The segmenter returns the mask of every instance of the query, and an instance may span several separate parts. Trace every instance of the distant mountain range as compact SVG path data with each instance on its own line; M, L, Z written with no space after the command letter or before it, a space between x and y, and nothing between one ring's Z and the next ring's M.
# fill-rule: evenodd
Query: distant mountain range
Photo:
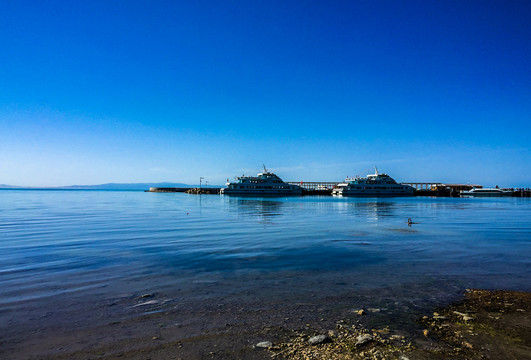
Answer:
M16 188L20 188L22 187L9 185L4 184L0 184L0 189L7 189Z
M181 183L160 182L162 183L109 183L97 185L77 185L54 187L25 187L1 184L0 185L0 189L59 189L86 190L149 190L150 187L199 187L199 185L192 185ZM207 187L220 187L222 186L210 185Z

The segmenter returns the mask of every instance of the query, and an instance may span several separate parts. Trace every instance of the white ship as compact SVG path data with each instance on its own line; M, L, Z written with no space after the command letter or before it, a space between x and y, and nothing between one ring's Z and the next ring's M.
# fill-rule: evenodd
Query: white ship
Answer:
M392 178L388 175L383 173L379 174L377 169L375 166L375 174L370 174L365 177L347 178L344 183L340 183L337 187L332 190L332 195L341 196L412 196L415 190L414 188L408 185L399 184Z
M484 197L495 197L506 196L510 196L514 193L511 191L505 190L497 188L474 188L468 191L461 191L460 194L461 196Z
M227 182L226 187L220 190L220 194L233 195L251 195L266 196L301 195L302 191L302 188L296 185L287 184L279 177L275 174L267 170L264 165L264 171L256 176L243 176L235 178L236 182Z

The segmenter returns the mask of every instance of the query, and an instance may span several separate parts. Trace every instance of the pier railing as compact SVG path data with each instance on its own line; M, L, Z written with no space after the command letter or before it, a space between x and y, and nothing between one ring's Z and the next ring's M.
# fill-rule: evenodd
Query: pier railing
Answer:
M432 190L434 191L438 189L436 188L440 188L445 185L441 183L434 183L436 182L431 183L427 182L411 182L407 183L400 183L402 184L411 186L418 190Z
M331 190L339 184L341 182L304 182L300 181L302 182L287 182L288 184L295 185L302 187L303 189L310 190Z
M301 187L307 190L332 190L333 188L338 186L341 182L306 182L302 181L300 182L286 182L289 184L296 185ZM424 182L412 182L408 183L402 183L402 184L411 186L418 190L431 190L436 191L439 187L439 189L445 185L441 183L432 182L428 183Z
M340 182L306 182L300 181L302 182L288 182L289 184L296 185L308 190L331 190L335 187L337 187ZM432 182L428 183L424 182L412 182L408 183L402 183L402 184L411 186L418 190L431 190L436 191L439 187L439 189L445 185L441 183Z

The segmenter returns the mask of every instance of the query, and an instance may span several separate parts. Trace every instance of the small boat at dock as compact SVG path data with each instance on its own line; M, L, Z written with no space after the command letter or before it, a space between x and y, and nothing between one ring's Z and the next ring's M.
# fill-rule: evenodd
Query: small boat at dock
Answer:
M460 192L460 196L467 197L494 197L509 196L513 195L513 191L506 190L498 188L474 188L468 191L462 191Z

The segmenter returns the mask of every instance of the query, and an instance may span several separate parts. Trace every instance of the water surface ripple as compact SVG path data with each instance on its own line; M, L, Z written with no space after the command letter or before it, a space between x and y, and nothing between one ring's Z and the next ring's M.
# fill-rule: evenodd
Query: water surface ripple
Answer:
M530 277L531 231L531 208L529 200L516 198L472 199L437 198L396 198L368 199L319 197L273 198L268 199L109 191L14 191L1 191L0 212L0 284L4 290L0 298L0 303L52 295L68 286L70 292L89 283L110 283L119 278L176 273L180 270L190 270L194 273L225 272L270 272L288 270L331 272L338 271L362 273L368 271L392 272L400 282L400 269L405 268L407 276L443 275L476 276L478 281L488 286L490 274L507 276L507 286L529 289L530 284L511 281L511 277ZM407 226L407 218L412 218L415 224Z
M44 331L58 326L66 332L79 324L86 326L97 322L93 314L111 324L124 317L152 314L173 307L193 319L219 303L238 303L277 311L291 304L305 303L310 299L316 304L327 304L331 308L345 297L345 307L353 306L354 296L363 296L374 306L390 307L399 297L414 304L415 310L442 302L432 294L436 290L455 298L468 286L531 291L531 200L518 198L466 199L452 198L340 198L326 197L248 198L208 195L149 193L130 191L85 191L1 190L0 198L0 331L16 340L38 327ZM156 294L154 306L141 311L136 305L138 296L146 292ZM415 223L408 227L408 217ZM198 332L206 326L201 322Z

